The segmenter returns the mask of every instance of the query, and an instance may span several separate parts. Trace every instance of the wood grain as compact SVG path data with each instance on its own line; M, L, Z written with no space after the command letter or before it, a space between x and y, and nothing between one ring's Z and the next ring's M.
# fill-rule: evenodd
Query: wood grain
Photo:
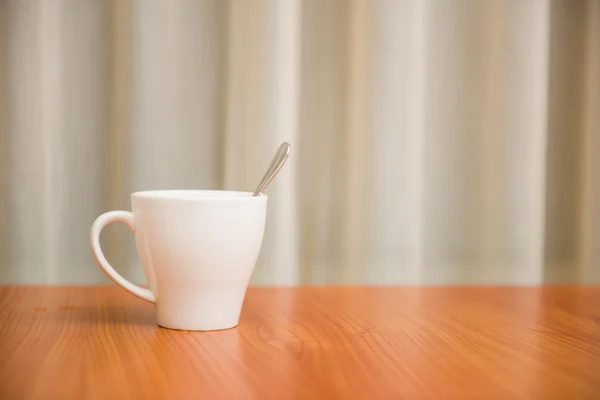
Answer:
M117 287L0 287L0 399L46 398L89 399L167 398L176 399L447 399L600 399L600 287L495 288L491 287L412 288L368 287L249 288L239 327L231 330L205 333L172 331L156 327L153 306L133 298Z

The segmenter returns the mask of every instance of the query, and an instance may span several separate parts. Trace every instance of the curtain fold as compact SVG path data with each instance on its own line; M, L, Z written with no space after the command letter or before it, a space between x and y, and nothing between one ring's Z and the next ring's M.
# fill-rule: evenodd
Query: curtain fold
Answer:
M596 1L459 1L309 0L147 1L3 0L0 9L0 282L33 283L107 283L89 251L88 230L96 215L112 209L130 209L129 196L132 191L154 189L253 189L281 141L292 143L291 161L268 189L269 203L266 237L252 281L257 284L418 284L600 282L600 4ZM112 225L101 238L109 260L126 277L142 284L145 280L130 232Z

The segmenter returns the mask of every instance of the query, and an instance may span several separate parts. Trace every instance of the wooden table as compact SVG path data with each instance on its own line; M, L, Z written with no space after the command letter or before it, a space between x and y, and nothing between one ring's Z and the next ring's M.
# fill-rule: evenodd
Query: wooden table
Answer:
M490 287L414 288L367 287L249 288L238 328L217 332L183 332L156 327L153 306L136 299L116 287L0 287L0 398L119 399L137 398L202 399L447 399L600 399L600 287L494 288Z

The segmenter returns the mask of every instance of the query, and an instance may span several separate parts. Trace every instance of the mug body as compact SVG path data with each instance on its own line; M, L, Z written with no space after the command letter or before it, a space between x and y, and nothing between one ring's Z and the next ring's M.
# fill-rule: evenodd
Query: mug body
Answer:
M154 295L157 315L157 324L167 328L185 330L215 330L231 328L237 326L246 291L262 244L266 218L267 195L253 197L251 192L184 190L160 190L133 193L131 197L136 244L150 288Z

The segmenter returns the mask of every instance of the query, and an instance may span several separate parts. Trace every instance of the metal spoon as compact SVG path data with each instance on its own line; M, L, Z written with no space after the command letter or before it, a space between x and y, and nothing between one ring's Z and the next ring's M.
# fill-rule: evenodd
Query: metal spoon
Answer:
M291 145L287 142L283 142L279 147L276 152L268 169L253 194L254 197L260 195L276 176L286 161L290 153L291 149Z

